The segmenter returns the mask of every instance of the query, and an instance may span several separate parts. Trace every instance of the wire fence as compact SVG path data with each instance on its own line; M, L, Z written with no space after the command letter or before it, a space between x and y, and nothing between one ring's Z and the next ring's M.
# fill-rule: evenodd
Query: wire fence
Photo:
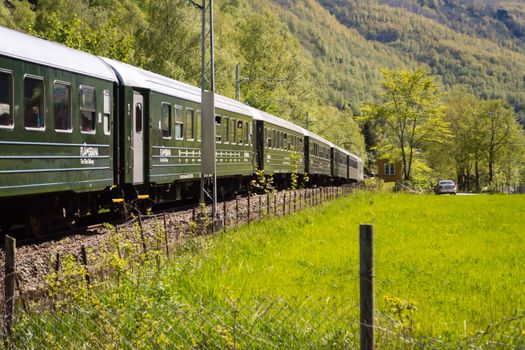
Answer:
M12 329L4 331L4 341L0 347L11 349L354 349L359 347L359 304L355 299L344 295L310 296L308 292L295 296L227 297L227 292L216 293L176 278L187 267L179 263L173 272L173 261L202 248L202 240L197 236L211 232L207 229L211 224L206 208L200 208L188 214L188 218L175 225L166 224L166 214L137 218L123 225L111 228L113 232L100 247L84 247L74 254L53 255L49 257L49 273L46 277L46 289L38 299L26 297L22 286L18 286ZM469 348L474 349L525 349L525 309L480 332L458 339L446 339L416 335L408 313L376 311L374 327L378 349L405 349L422 348L445 349ZM347 194L350 190L324 191L305 191L274 197L266 195L250 198L250 206L231 202L219 208L224 210L223 223L230 227L271 215L280 215ZM410 308L405 305L400 307L398 300L391 300L392 309ZM296 284L299 289L308 290L317 286ZM6 278L18 276L15 268ZM4 330L8 320L4 316Z

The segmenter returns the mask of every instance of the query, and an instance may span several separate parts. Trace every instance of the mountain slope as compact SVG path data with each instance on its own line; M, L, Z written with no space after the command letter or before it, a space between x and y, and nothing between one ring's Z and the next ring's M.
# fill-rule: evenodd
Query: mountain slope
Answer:
M315 73L330 103L337 103L337 95L343 96L358 106L365 100L374 99L381 68L411 68L421 65L428 66L434 74L438 75L446 87L458 84L467 85L477 94L485 98L503 98L520 113L525 112L525 28L524 23L525 5L517 1L398 0L360 1L354 0L272 0L283 21L287 21L290 28L300 39L303 46L312 56L318 69Z

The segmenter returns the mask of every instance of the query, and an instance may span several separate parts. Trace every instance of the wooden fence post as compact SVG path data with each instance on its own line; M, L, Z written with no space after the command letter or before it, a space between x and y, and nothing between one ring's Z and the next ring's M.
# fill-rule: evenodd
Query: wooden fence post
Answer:
M270 197L268 193L266 195L266 208L267 206L266 211L267 217L271 216L270 215Z
M260 194L258 197L259 202L258 213L258 218L260 221L262 214L262 197Z
M239 224L239 201L237 197L236 200L236 226Z
M361 224L359 237L360 251L360 350L371 350L375 349L374 325L374 311L375 306L374 293L374 281L375 277L373 237L374 235L373 225L369 224Z
M142 219L140 213L138 216L139 227L140 229L140 235L142 243L143 249L143 253L145 254L147 253L147 249L146 240L145 240L143 224Z
M81 248L81 260L82 264L84 267L84 275L87 285L90 285L91 283L90 275L88 271L88 266L87 255L86 250L84 245L82 245Z
M5 265L4 288L4 300L5 306L4 325L5 335L11 336L13 323L15 298L16 274L16 240L12 237L5 235Z
M165 247L167 259L169 259L169 243L167 229L166 213L164 211L163 214L164 231L164 235L166 247L166 249ZM195 222L194 220L191 221Z
M227 213L226 209L227 209L226 201L223 201L223 217L224 215L223 222L223 226L225 231L226 229L226 225L227 221L226 219L227 217Z
M56 253L55 264L54 268L56 273L58 273L60 269L60 253Z
M250 203L250 194L248 194L247 201L247 222L249 225L250 221L250 213L251 215L250 210L251 212Z
M283 198L282 213L284 217L286 210L286 192L283 192Z

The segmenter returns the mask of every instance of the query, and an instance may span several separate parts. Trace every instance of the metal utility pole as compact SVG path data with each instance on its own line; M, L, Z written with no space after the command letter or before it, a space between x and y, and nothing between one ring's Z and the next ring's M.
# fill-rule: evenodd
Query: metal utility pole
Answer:
M210 16L210 91L214 94L215 90L214 75L214 33L213 10L213 0L209 0L210 2L209 6ZM214 156L213 163L214 167L213 176L213 204L212 215L214 221L217 215L217 188L216 165L216 158L217 160L216 152L214 152ZM215 108L213 104L213 111L212 118L214 123L213 130L213 142L215 146Z
M308 130L309 126L309 114L310 113L306 112L306 125L305 129Z
M201 6L192 0L189 0L190 3L201 10L201 19L202 23L201 34L201 168L200 191L200 202L205 204L205 196L211 197L213 202L212 211L213 220L215 220L217 213L217 188L216 165L215 107L214 102L215 83L214 82L214 46L213 13L213 0L202 0ZM208 33L209 35L209 55L210 61L209 74L207 77L206 56L206 38ZM206 183L211 179L212 188L211 191L206 191ZM209 31L207 34L206 16L209 9ZM209 90L206 90L206 82L209 82Z
M237 62L236 69L236 100L239 101L240 101L240 83L241 85L240 76L240 66Z

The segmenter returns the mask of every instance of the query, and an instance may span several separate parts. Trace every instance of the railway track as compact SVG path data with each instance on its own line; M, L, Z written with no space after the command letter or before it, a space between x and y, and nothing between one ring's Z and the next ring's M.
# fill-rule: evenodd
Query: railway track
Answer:
M37 245L48 242L60 240L70 236L78 235L87 236L100 234L104 224L119 225L123 225L134 216L141 215L145 218L149 216L143 214L136 208L131 207L127 210L129 217L125 219L120 214L113 212L106 212L79 218L76 223L51 230L46 229L44 234L37 236L32 235L28 227L21 225L15 225L10 228L0 230L1 237L8 235L17 239L17 246L20 247L31 245ZM152 215L165 213L170 214L192 210L198 203L194 200L185 200L157 206L153 206L149 212ZM0 242L0 249L4 248L4 238Z

